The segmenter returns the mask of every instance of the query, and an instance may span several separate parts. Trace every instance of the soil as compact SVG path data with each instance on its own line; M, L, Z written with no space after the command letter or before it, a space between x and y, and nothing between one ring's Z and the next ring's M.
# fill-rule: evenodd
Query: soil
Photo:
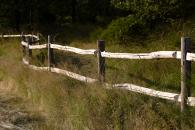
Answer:
M26 101L22 98L16 95L0 91L0 130L30 130L34 129L40 125L44 122L44 119L40 112L33 110L33 106L32 108L28 101Z

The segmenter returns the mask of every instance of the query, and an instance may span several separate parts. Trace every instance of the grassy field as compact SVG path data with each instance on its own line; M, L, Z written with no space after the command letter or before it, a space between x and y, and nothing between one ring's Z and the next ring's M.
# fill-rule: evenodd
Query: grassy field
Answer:
M34 71L22 64L22 55L20 41L16 39L5 39L0 41L0 78L1 82L5 81L11 84L12 89L10 91L18 94L24 98L30 100L33 105L45 118L45 122L40 125L35 125L33 129L48 130L76 130L106 130L157 130L161 129L166 130L189 129L195 129L195 108L189 108L185 115L181 115L178 103L171 102L134 93L121 90L107 90L98 84L85 84L71 79L64 76L55 74L48 72ZM130 60L106 59L106 81L112 83L132 83L150 88L154 88L158 90L180 93L180 61L175 59L155 60ZM178 31L165 33L160 33L147 39L139 44L136 42L132 42L128 45L121 45L110 43L106 43L106 50L113 52L146 52L168 50L180 50L180 41L181 33ZM97 78L97 65L95 56L82 56L58 51L54 51L55 55L55 62L57 67L65 69L84 75L94 78ZM46 56L47 52L43 50L44 51L33 51L32 63L41 66L46 65ZM96 48L95 40L86 41L72 40L69 46L73 46L81 48ZM195 79L193 79L195 72L195 66L193 62L192 75L192 95L195 96ZM195 34L192 30L189 34L191 37L195 37ZM192 46L193 52L195 52L194 48L195 48L193 43ZM187 28L185 32L189 32Z

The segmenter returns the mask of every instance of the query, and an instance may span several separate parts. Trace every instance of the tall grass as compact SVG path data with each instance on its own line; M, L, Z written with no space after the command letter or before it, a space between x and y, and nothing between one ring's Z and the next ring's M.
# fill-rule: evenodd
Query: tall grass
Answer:
M189 108L187 115L180 115L179 104L160 99L121 90L107 90L98 84L85 84L68 78L64 76L51 73L31 70L21 63L22 56L21 52L21 48L18 40L2 40L0 43L0 77L1 81L12 81L15 92L30 100L37 109L44 115L46 119L45 123L35 126L34 129L47 130L76 130L74 129L83 130L91 129L89 130L128 130L132 129L155 130L161 129L168 130L185 128L186 130L191 129L195 129L195 108ZM180 89L180 62L176 60L128 60L106 59L106 81L113 83L122 83L126 82L144 86L158 90L174 92L179 93ZM168 36L164 36L159 40L150 40L144 41L148 44L140 45L136 45L132 42L129 47L122 45L115 45L108 43L106 46L106 50L114 52L147 52L161 50L179 50L179 36L175 33ZM92 56L77 56L72 54L55 51L56 66L85 75L93 77L97 77L96 59ZM33 52L33 63L39 65L46 65L46 52L37 52ZM73 42L71 46L78 46L81 48L96 48L95 42L92 44L86 44ZM194 87L195 81L192 77L193 96L195 94ZM192 76L195 74L193 69ZM194 62L192 66L194 67Z

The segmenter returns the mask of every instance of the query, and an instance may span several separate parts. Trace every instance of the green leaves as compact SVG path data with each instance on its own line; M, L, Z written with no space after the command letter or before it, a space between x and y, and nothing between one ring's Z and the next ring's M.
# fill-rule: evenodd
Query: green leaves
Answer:
M102 37L105 39L113 41L120 42L125 43L123 42L129 41L127 40L131 37L129 36L143 34L145 31L146 33L145 23L139 19L135 17L130 15L130 16L120 18L112 21L112 22L104 32L103 31Z
M112 5L117 8L128 12L128 15L125 16L127 17L119 18L111 23L103 34L103 36L111 40L116 40L124 42L124 41L129 39L131 37L137 35L142 35L147 33L148 29L152 30L155 29L156 25L158 25L164 23L170 23L176 19L184 17L185 9L184 7L186 6L183 0L111 0ZM192 0L187 0L190 1Z
M179 15L177 14L181 15L180 9L183 4L183 1L181 0L143 0L139 1L135 0L112 0L112 4L116 7L122 9L130 11L131 13L132 14L143 19L152 20L160 19L164 20L168 18L166 17L172 17L173 15L177 15L175 16Z

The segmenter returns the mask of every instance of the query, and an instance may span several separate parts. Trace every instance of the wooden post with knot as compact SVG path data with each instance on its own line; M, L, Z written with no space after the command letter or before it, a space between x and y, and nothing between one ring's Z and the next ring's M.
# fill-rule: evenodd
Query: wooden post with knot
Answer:
M186 37L182 37L181 40L181 111L182 113L185 109L187 105L188 97L191 96L191 87L190 89L191 85L191 61L187 61L187 52L188 54L191 50L190 49L190 38Z

